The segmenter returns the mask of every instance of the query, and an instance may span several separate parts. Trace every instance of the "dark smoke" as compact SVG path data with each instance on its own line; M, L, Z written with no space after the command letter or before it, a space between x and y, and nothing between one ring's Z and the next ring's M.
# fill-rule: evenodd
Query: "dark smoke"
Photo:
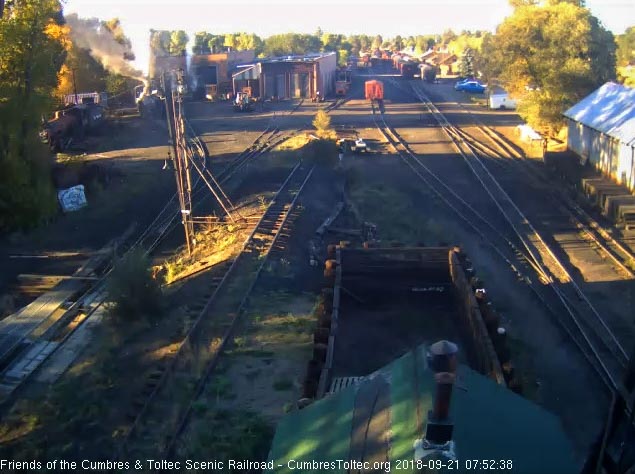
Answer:
M143 82L148 88L148 82L142 72L132 67L126 58L135 57L129 45L118 43L111 31L101 25L101 22L97 18L87 19L81 19L75 14L71 14L66 17L66 21L69 27L72 40L79 47L89 50L91 55L102 64L105 68L111 72L132 78Z

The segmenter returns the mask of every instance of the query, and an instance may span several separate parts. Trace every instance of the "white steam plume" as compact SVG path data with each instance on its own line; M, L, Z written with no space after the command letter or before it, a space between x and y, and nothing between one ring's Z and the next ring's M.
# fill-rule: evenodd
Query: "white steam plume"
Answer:
M71 37L76 46L89 50L91 55L102 64L104 68L111 72L132 78L143 82L145 86L144 92L149 88L149 82L144 76L142 72L132 67L126 58L133 57L133 53L129 45L117 42L112 32L106 28L102 26L100 21L94 18L90 19L80 19L76 14L66 15L66 21L70 29Z

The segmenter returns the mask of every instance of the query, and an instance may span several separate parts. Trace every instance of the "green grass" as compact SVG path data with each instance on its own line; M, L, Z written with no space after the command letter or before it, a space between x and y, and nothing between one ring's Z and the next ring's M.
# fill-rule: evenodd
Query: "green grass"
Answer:
M292 380L288 379L279 379L275 381L274 381L272 385L273 389L277 391L287 391L292 389L293 388L293 384Z
M430 218L416 218L421 215L421 210L415 207L410 196L388 186L382 185L367 186L358 179L354 177L351 183L351 197L365 220L373 222L378 225L379 237L385 241L391 241L414 245L420 242L424 242L428 245L437 245L439 241L452 241L452 236L443 228L442 224Z
M200 420L197 430L192 439L183 445L180 455L191 459L208 459L213 452L213 459L224 462L225 468L214 472L229 473L227 460L265 460L274 431L272 426L257 414L249 411L215 409L207 412Z
M208 393L212 394L216 399L223 398L231 398L231 382L228 377L222 375L218 375L213 378L211 382L208 386Z

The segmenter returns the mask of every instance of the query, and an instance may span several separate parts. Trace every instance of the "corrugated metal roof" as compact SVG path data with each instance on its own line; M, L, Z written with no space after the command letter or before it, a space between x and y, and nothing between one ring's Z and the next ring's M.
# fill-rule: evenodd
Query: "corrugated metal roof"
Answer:
M610 82L605 84L562 114L568 118L599 131L630 145L635 144L635 90L615 83Z
M388 461L403 474L418 472L410 462L414 457L413 442L424 434L428 415L433 403L435 387L432 371L427 367L425 346L420 346L356 384L318 401L301 410L289 413L279 423L272 445L269 459L275 467L265 474L290 474L297 471L298 463L317 461L333 463L341 459L361 459L355 453L365 452L364 460L384 459ZM465 461L471 459L513 460L513 472L525 473L554 472L572 474L580 471L573 457L572 447L556 417L504 387L463 365L459 365L456 385L452 395L450 415L454 423L453 438L459 463L455 468L460 472L467 472ZM330 469L301 469L300 472L325 472ZM349 472L336 466L329 472Z

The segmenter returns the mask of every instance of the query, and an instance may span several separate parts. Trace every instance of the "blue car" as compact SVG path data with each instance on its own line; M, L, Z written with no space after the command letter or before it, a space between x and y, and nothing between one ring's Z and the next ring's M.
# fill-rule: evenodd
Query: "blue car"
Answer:
M462 91L472 93L481 93L481 94L485 92L486 86L477 81L471 80L470 81L460 82L456 84L454 88L458 91Z

